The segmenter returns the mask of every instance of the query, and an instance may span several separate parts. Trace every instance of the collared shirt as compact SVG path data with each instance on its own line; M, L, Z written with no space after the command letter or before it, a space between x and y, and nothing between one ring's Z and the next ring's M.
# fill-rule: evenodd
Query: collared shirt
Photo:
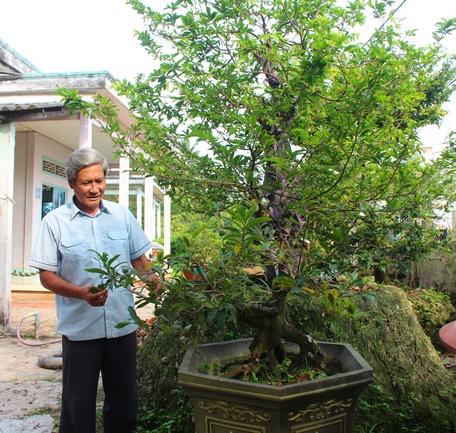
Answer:
M116 262L131 266L131 261L146 253L152 246L132 213L125 207L109 201L102 201L98 212L94 217L82 211L71 201L49 213L42 221L35 243L30 263L32 267L53 272L66 281L77 286L83 287L92 285L97 286L101 281L100 275L84 271L89 268L100 268L100 264L94 252L107 253L109 257L120 255ZM87 340L107 337L112 338L129 334L136 329L136 325L130 324L122 328L115 328L118 323L129 321L130 317L128 307L134 305L133 294L123 287L109 290L107 301L103 307L93 307L83 300L56 295L56 304L58 320L57 332L73 340Z

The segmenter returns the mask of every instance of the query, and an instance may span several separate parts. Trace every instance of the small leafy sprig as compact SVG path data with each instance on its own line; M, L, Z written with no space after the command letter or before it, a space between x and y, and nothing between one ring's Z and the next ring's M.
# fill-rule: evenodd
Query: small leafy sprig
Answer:
M90 293L96 293L105 289L113 290L119 288L127 290L131 292L138 297L147 297L148 303L153 302L153 299L158 299L156 291L158 282L149 280L149 273L155 273L161 276L162 272L161 268L155 265L150 261L142 274L125 262L117 262L120 255L110 257L106 252L100 253L94 250L88 250L95 255L100 264L100 267L94 268L86 268L85 271L101 275L101 283L91 288ZM139 326L148 329L148 324L141 320L133 307L129 306L128 308L132 321ZM116 325L117 328L122 328L132 322L123 322ZM143 293L146 289L146 294Z
M96 273L101 276L101 283L95 286L90 289L91 293L95 293L105 289L113 290L118 287L122 287L128 290L132 290L133 283L138 279L142 279L137 271L129 266L124 262L116 263L120 255L116 255L110 258L106 252L100 253L94 250L88 250L93 253L94 253L101 265L99 268L89 268L85 269L87 272Z

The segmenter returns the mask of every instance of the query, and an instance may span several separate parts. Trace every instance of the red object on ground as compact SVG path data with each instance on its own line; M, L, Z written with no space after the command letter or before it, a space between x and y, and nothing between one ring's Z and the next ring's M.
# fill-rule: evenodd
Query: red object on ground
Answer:
M456 321L452 321L441 328L439 332L439 337L442 344L448 351L452 353L456 353Z

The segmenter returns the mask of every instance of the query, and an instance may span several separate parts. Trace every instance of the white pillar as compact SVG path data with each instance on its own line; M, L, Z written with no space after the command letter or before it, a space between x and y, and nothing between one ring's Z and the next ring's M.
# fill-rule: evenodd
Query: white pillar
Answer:
M92 120L89 118L85 117L81 115L79 124L80 128L79 133L79 148L88 147L93 147L92 132Z
M13 196L14 186L14 164L15 142L15 124L0 124L0 335L5 335L10 333L11 285L12 247L13 217L13 206L14 200Z
M136 217L141 227L143 227L143 221L142 196L142 188L137 188L136 191L136 198L137 210Z
M164 206L163 204L164 212L163 218L164 222L164 256L171 254L171 200L169 196L165 194L164 199Z
M161 218L162 214L162 210L161 203L157 201L154 200L154 213L156 218L156 222L155 226L156 228L156 232L155 237L157 238L161 238L162 236L162 229L161 231L162 224L162 220Z
M156 239L156 215L154 209L154 200L153 196L154 188L154 181L152 177L146 177L144 181L145 185L144 216L144 231L147 236L151 241Z
M24 230L26 235L24 236L23 257L23 267L26 268L29 266L29 261L32 254L32 250L34 238L34 212L36 196L34 181L34 172L35 170L30 167L34 167L35 153L35 140L30 138L31 134L28 134L27 142L26 161L27 166L25 181L25 194L26 198L25 203ZM41 214L41 209L39 209L38 217L40 220ZM41 200L39 200L40 204Z
M119 160L119 203L126 207L129 207L129 176L130 162L128 157L120 157Z

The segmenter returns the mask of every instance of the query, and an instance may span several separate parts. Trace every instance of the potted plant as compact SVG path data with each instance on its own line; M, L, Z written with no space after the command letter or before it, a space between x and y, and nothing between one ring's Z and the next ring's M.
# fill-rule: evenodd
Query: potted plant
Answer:
M252 339L202 345L197 349L191 347L187 352L179 370L179 383L190 393L195 409L196 432L227 431L234 433L249 432L302 432L317 433L322 431L347 432L353 431L358 396L367 385L372 382L372 369L360 355L348 344L321 343L322 348L328 356L336 358L343 367L342 371L332 376L281 386L258 383L213 376L199 372L201 362L228 359L241 355L248 356ZM296 346L288 349L297 353L300 349Z
M279 364L284 357L285 339L298 345L301 357L322 368L326 360L325 349L309 336L291 328L285 318L288 295L319 296L327 300L330 310L347 316L356 314L356 305L348 296L350 288L363 285L362 277L372 276L379 282L388 277L386 270L390 263L401 269L433 248L437 239L432 220L454 200L452 175L453 141L440 159L428 163L422 159L418 128L438 122L444 114L441 108L454 89L455 70L453 58L447 56L441 42L455 27L454 20L441 20L433 34L435 43L425 47L416 47L395 21L388 22L389 3L377 2L366 5L354 1L344 8L334 1L283 2L276 0L241 2L226 1L184 0L171 4L163 13L155 12L137 0L128 1L145 19L148 28L136 35L160 64L148 77L138 77L136 84L118 83L118 91L130 99L136 122L126 132L120 128L112 103L101 95L91 104L73 90L59 89L68 107L104 121L105 129L117 144L120 153L128 156L134 169L157 180L181 206L207 217L220 216L218 229L225 242L221 254L196 281L168 281L169 285L186 291L202 308L182 308L182 313L192 313L195 318L187 328L197 331L201 321L244 321L257 329L249 348L249 368L255 370L261 361L273 354ZM368 13L387 21L360 40L359 31ZM245 269L260 266L260 275L250 275ZM327 427L325 431L349 431L342 427ZM173 266L178 267L182 260L175 258ZM313 431L301 426L297 431Z
M188 278L184 272L194 260L186 255L171 255L151 264L150 270L159 274L165 283L162 291L157 293L155 283L107 255L94 252L102 267L87 270L101 275L103 288L133 287L138 280L142 283L137 307L153 303L159 326L195 342L187 351L179 369L179 381L194 401L196 430L200 433L213 431L248 432L292 432L296 431L317 432L323 429L345 432L353 431L358 396L373 379L372 368L349 344L317 342L289 324L286 318L285 303L289 290L276 279L277 286L270 287L263 270L264 265L255 246L261 241L258 232L267 221L262 218L253 218L253 208L248 212L243 212L244 206L240 206L237 212L228 212L221 230L220 256L198 271L198 278ZM254 338L202 345L196 344L196 337L206 325L224 328L228 322L238 322L252 326L256 330ZM228 363L227 372L213 374L202 370L204 364L215 365L220 363L223 370ZM263 372L269 376L284 374L276 383L265 383L260 377ZM145 326L134 309L130 308L131 317L139 326ZM180 302L173 304L167 300L170 293L173 301L177 298ZM262 265L245 266L253 261ZM236 247L244 243L242 252ZM245 219L243 225L234 223Z

